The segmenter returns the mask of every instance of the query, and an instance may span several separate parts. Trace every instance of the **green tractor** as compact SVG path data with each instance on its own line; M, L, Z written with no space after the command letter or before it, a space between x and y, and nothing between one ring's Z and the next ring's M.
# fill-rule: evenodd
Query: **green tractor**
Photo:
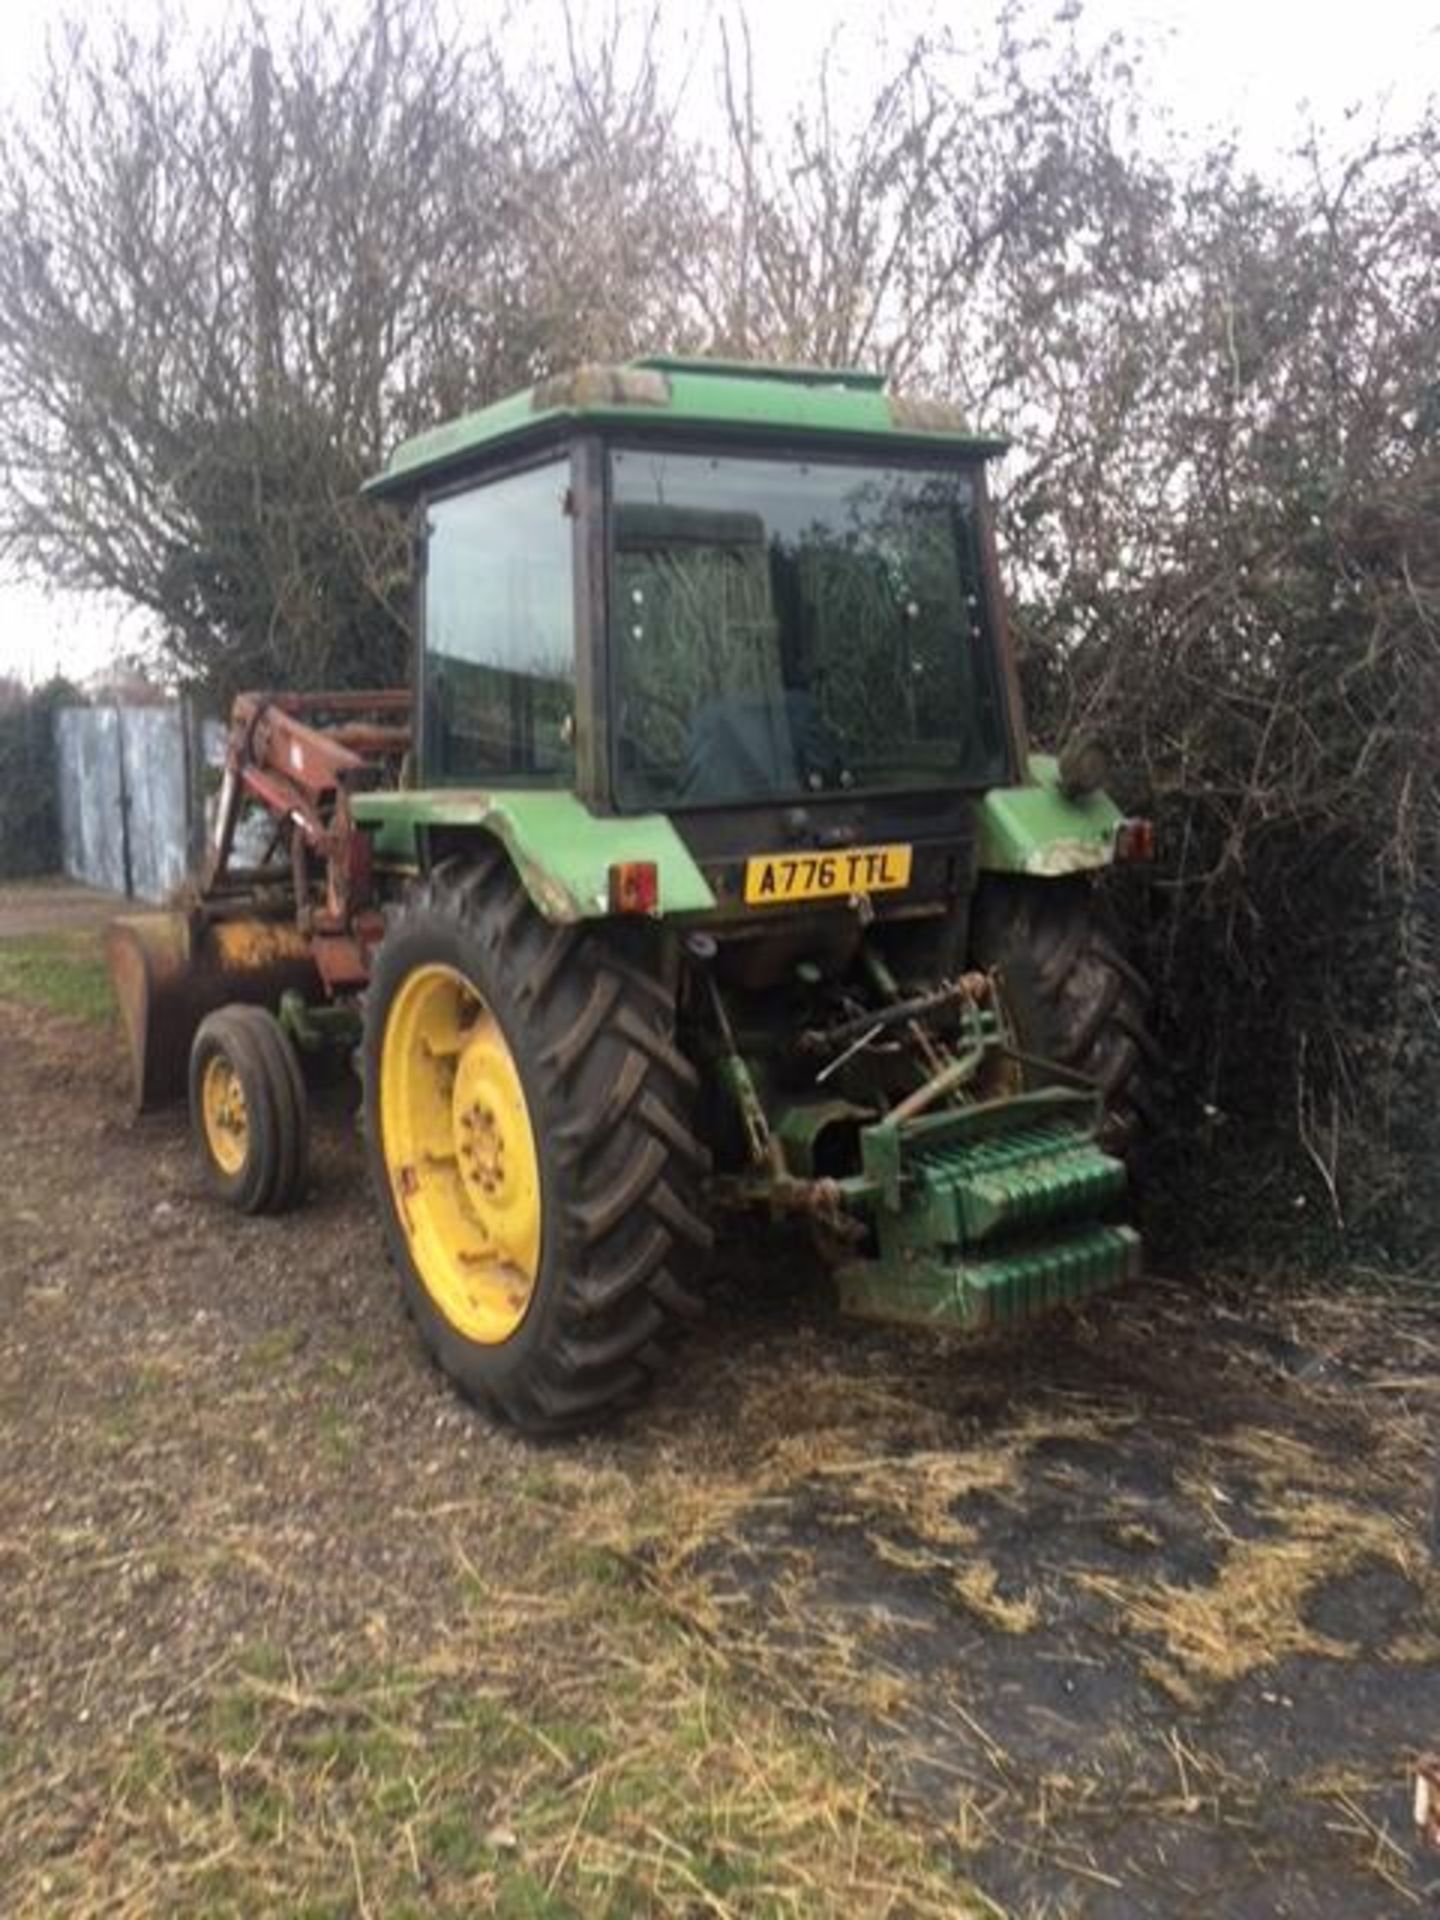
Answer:
M946 407L894 397L870 374L657 358L560 377L404 443L369 491L413 506L418 531L418 648L413 690L379 696L244 697L237 714L215 848L183 917L124 923L112 946L142 1100L187 1082L203 1163L216 1192L252 1210L285 1206L303 1186L305 1106L296 1053L357 1038L370 1169L409 1310L434 1358L466 1392L532 1432L585 1424L635 1399L698 1311L715 1226L743 1214L803 1231L830 1265L845 1311L936 1328L1007 1326L1120 1281L1138 1266L1123 1164L1143 1115L1147 992L1108 934L1092 888L1101 869L1149 853L1149 824L1122 818L1083 755L1062 769L1029 749L995 564L985 465L1004 444L973 436ZM266 860L238 868L234 825L248 803L275 822Z

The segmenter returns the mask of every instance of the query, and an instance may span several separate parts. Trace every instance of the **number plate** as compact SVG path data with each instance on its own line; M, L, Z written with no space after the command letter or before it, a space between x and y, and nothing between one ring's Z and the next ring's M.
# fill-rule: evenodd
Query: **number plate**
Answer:
M906 887L911 877L912 849L908 844L844 849L825 853L795 853L758 856L746 862L744 896L747 905L766 905L887 891Z

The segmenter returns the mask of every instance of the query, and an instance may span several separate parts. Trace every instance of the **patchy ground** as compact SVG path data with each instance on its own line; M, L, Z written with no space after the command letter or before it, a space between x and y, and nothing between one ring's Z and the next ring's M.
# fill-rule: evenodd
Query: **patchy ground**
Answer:
M0 941L21 937L91 932L100 929L111 916L129 910L124 898L57 878L38 881L0 883Z
M1391 1920L1440 1898L1440 1863L1412 1846L1408 1763L1440 1736L1440 1611L1428 1537L1440 1328L1423 1291L1335 1295L1150 1284L1021 1340L969 1346L844 1327L817 1298L758 1276L721 1284L711 1322L657 1402L606 1439L538 1450L492 1428L454 1399L425 1364L398 1309L344 1104L322 1111L312 1204L289 1221L237 1221L201 1199L179 1115L129 1120L109 1029L25 1004L34 984L0 972L0 1651L0 1878L7 1914L758 1915L1271 1916Z

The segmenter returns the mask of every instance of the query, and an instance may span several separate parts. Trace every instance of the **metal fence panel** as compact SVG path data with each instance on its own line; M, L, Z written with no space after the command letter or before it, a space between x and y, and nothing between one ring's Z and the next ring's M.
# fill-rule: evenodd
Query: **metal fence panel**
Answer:
M135 707L120 709L120 730L128 814L131 892L148 901L164 900L186 876L187 864L189 782L183 713L178 705L159 707Z
M63 866L66 874L95 886L154 902L163 901L184 878L188 869L193 811L192 780L185 710L176 702L165 706L65 708L55 715Z
M123 893L128 891L119 713L113 708L61 709L56 716L63 866L69 876L100 888Z

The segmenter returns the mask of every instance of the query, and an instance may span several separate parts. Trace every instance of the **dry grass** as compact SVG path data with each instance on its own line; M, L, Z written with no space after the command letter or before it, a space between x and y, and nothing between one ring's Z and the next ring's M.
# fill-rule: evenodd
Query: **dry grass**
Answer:
M136 1917L162 1912L561 1915L956 1915L988 1911L957 1874L940 1834L899 1821L881 1783L743 1681L734 1659L639 1584L620 1560L562 1538L546 1551L527 1541L528 1583L508 1588L475 1563L473 1519L453 1529L454 1578L427 1654L396 1666L381 1655L394 1639L379 1621L344 1662L247 1644L150 1711L58 1748L49 1765L33 1750L0 1774L0 1817L13 1858L30 1864L11 1883L6 1912Z
M1183 1705L1195 1706L1204 1687L1226 1684L1295 1656L1345 1659L1356 1649L1311 1624L1308 1610L1325 1587L1365 1567L1388 1567L1421 1588L1434 1584L1415 1528L1379 1501L1386 1480L1375 1464L1336 1455L1297 1434L1245 1427L1225 1435L1181 1481L1182 1490L1202 1515L1220 1551L1214 1578L1202 1581L1128 1580L1081 1571L1080 1583L1109 1600L1130 1630L1162 1644L1146 1661L1146 1671ZM1239 1469L1254 1488L1239 1509L1224 1483ZM1245 1532L1237 1532L1231 1520L1244 1520Z
M1132 1631L1161 1640L1165 1653L1151 1660L1147 1669L1185 1705L1195 1702L1195 1682L1227 1683L1298 1654L1343 1658L1354 1650L1307 1624L1305 1606L1327 1584L1369 1563L1391 1564L1410 1579L1421 1573L1416 1547L1407 1530L1388 1515L1337 1500L1298 1494L1257 1505L1256 1516L1275 1528L1274 1536L1236 1540L1227 1547L1213 1582L1181 1584L1165 1581L1127 1583L1085 1572L1078 1579L1113 1602Z

